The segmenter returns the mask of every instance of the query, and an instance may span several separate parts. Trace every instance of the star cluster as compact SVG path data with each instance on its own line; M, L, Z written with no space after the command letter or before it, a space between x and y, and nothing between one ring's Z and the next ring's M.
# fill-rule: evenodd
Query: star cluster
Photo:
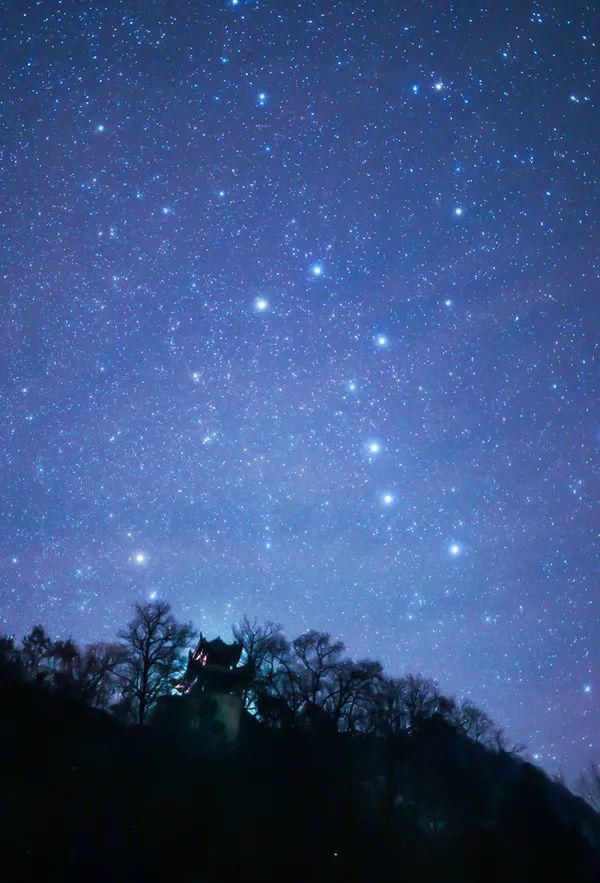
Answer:
M600 433L592 363L598 282L597 44L594 3L412 4L299 0L45 3L5 3L0 58L4 118L0 354L1 570L0 626L19 635L39 620L52 632L88 640L113 636L136 600L162 597L209 634L223 633L244 613L281 622L290 635L312 626L342 637L353 655L373 655L394 672L418 669L484 706L545 767L575 773L591 756L600 761L599 603L594 552L594 470Z

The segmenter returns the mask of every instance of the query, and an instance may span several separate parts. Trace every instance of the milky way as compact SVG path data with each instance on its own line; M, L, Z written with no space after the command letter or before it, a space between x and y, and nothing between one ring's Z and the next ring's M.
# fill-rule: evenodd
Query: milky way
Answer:
M600 435L592 362L598 289L597 20L593 3L445 3L132 0L94 3L13 1L3 4L0 60L3 172L0 361L1 569L0 626L19 635L39 620L53 633L87 640L112 637L136 600L161 597L210 635L223 633L244 614L279 621L291 637L309 627L332 631L353 655L380 658L390 672L421 671L482 705L547 768L575 773L591 756L600 761L599 599L594 551L594 467Z

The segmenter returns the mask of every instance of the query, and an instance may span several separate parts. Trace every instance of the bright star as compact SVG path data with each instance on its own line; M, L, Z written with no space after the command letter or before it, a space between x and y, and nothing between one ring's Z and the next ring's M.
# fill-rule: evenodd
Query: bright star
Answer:
M452 304L452 300L450 299L446 299L444 303L446 307L450 307Z
M96 127L96 131L99 133L101 133L105 131L105 127L104 124L98 124Z
M384 505L387 506L391 506L394 502L394 497L390 492L383 494L382 499Z
M389 338L384 334L378 334L375 338L375 343L378 348L386 348L389 344Z
M454 557L456 557L460 554L461 550L460 544L454 543L450 545L449 550L450 554Z
M454 208L454 214L456 217L460 217L463 215L464 211L462 207L458 206Z
M263 106L266 104L268 95L264 92L260 92L257 97L257 102L259 106Z
M171 208L168 206L163 206L161 211L163 215L169 215L171 212Z
M367 446L369 453L373 455L379 454L381 452L382 448L381 444L377 441L370 441Z
M348 382L347 387L350 392L355 392L357 389L357 383L353 380L352 380Z
M199 383L201 379L201 372L197 371L192 371L191 376L192 382L197 383Z
M317 277L322 275L323 271L322 265L318 264L313 264L310 269L312 275Z
M434 89L437 91L442 91L444 87L444 86L443 82L439 81L434 84Z
M152 590L154 591L150 592L149 599L152 601L156 599L158 595L158 594L157 590Z
M255 310L258 312L264 312L268 310L269 306L268 300L263 297L259 297L255 299L254 304Z
M140 565L144 565L147 561L147 555L141 551L134 554L133 559L136 564Z
M583 688L583 692L586 694L590 694L592 690L592 688L590 684L585 684Z

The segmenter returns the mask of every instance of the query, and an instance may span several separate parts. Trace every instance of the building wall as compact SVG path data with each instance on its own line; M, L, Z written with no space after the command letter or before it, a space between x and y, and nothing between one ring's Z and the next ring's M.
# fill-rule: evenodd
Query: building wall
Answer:
M238 738L240 724L242 705L242 696L239 694L211 694L218 704L218 717L223 725L225 732L225 740L228 742L233 742Z

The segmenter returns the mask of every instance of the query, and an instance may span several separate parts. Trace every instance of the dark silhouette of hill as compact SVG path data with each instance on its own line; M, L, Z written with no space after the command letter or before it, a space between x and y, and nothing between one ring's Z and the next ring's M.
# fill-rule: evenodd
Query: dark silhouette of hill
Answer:
M23 651L5 638L0 656L0 781L0 878L2 882L39 881L228 883L232 881L288 881L292 883L407 881L455 883L595 883L600 880L600 816L583 800L500 743L496 729L488 739L464 724L451 701L438 696L434 704L415 706L415 694L422 700L432 683L417 679L394 682L414 714L403 716L401 725L385 727L377 692L370 699L379 709L372 725L362 716L360 726L342 726L332 703L340 689L328 693L329 707L309 680L314 702L292 713L284 693L285 711L259 694L273 683L247 690L237 739L226 740L212 695L158 696L143 727L137 711L121 698L108 711L90 705L90 696L75 677L63 677L69 665L28 666L23 661ZM267 676L270 666L256 660L242 641L255 685ZM339 686L346 662L338 660L327 676ZM354 671L352 683L368 683ZM270 712L258 712L262 700Z

